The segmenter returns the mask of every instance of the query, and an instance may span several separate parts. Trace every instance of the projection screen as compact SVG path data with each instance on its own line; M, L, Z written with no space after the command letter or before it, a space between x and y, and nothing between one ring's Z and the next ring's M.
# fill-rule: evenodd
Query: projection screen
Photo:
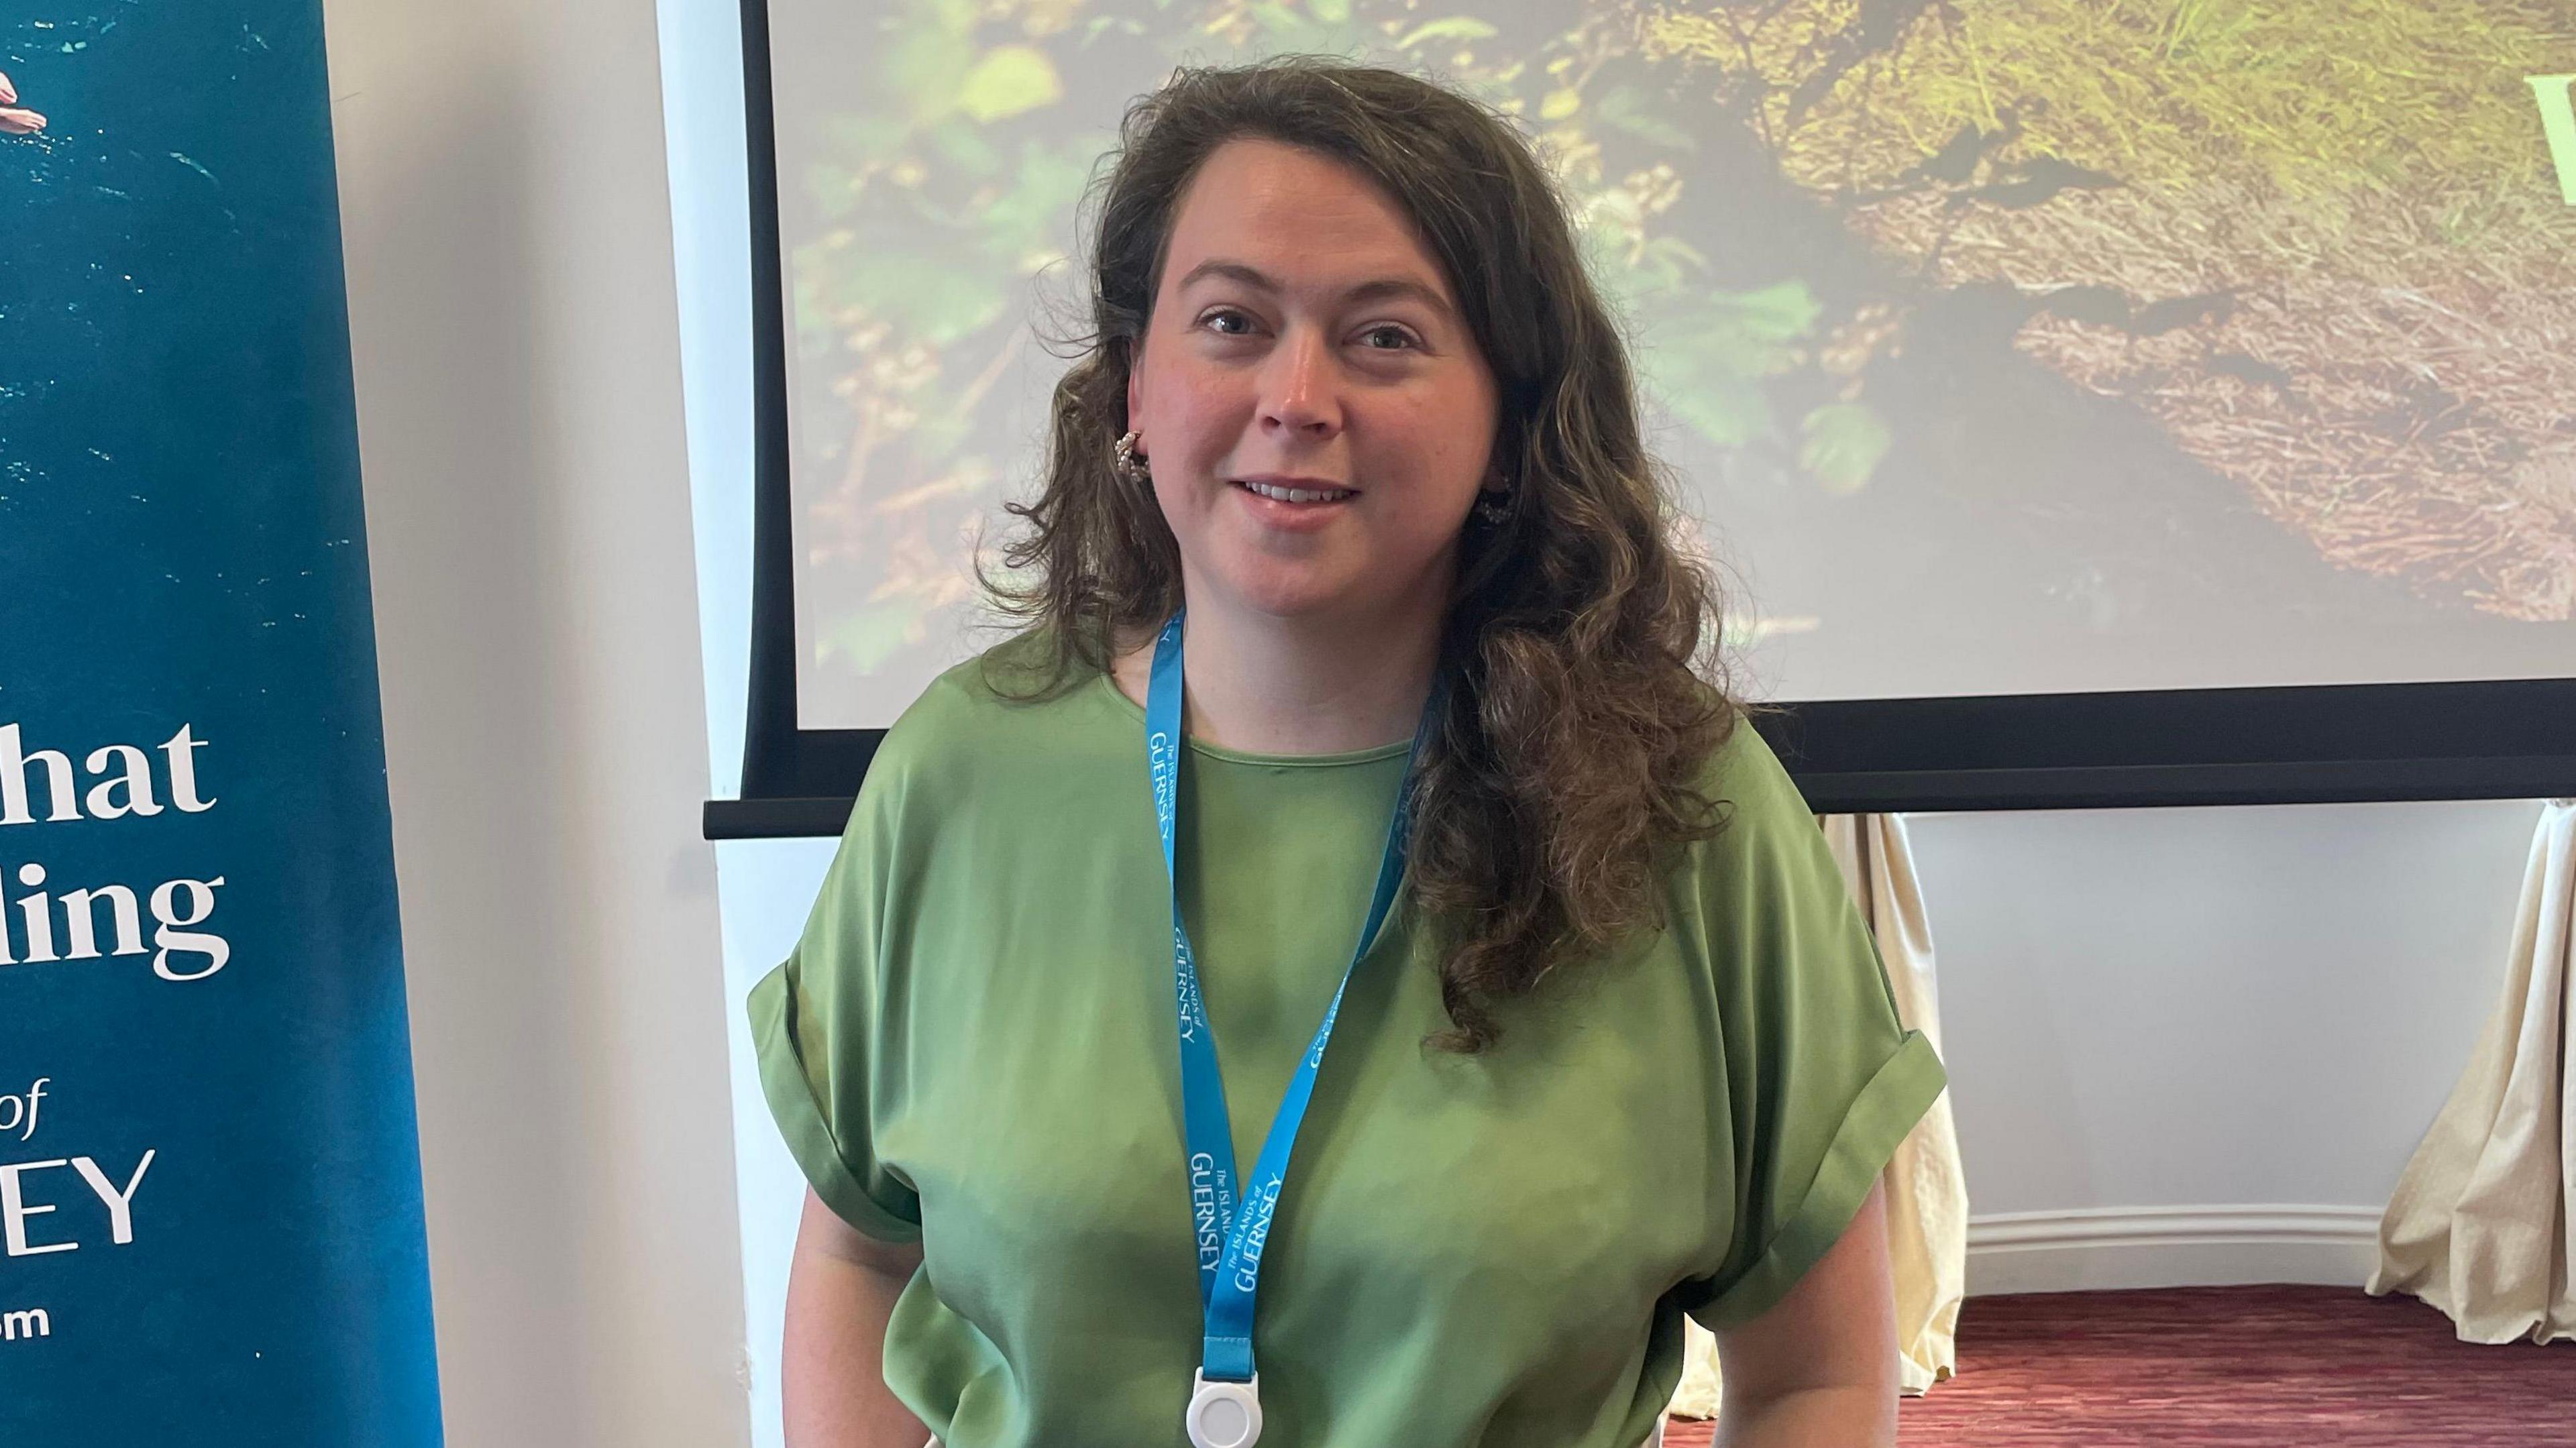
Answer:
M2505 728L2466 752L2525 761L2483 779L2267 790L2277 798L2564 790L2576 644L2576 13L2561 0L2100 0L1704 0L1695 4L1304 0L755 1L747 10L755 172L771 167L775 196L755 199L755 259L775 253L773 552L761 561L775 638L753 713L809 741L881 730L938 671L998 638L969 565L1001 571L1005 501L1034 491L1062 338L1083 328L1081 204L1127 104L1182 64L1230 64L1278 52L1336 53L1433 76L1511 115L1554 170L1634 351L1656 450L1680 479L1689 538L1727 581L1726 638L1755 697L1790 703L1883 769L2156 764L2166 726L2256 739L2252 763L2439 755L2473 728ZM2413 725L2306 752L2332 719L2412 710ZM2079 726L2112 743L2045 761L2019 745ZM844 796L856 783L800 771L785 792ZM2267 797L2262 769L2190 798Z

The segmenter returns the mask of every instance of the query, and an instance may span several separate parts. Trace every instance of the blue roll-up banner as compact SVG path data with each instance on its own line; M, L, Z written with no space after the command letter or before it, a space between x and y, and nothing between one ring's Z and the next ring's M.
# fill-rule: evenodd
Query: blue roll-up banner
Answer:
M320 10L317 0L82 0L0 12L0 475L0 1444L429 1448L441 1435Z

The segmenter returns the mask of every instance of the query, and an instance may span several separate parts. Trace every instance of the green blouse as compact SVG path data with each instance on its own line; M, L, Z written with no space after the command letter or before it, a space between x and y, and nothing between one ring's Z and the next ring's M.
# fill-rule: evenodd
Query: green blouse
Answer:
M1757 1317L1833 1244L1947 1078L1927 1039L1901 1028L1883 965L1812 815L1761 736L1741 724L1710 764L1732 820L1668 877L1666 929L1562 970L1498 1010L1502 1039L1475 1057L1429 1050L1422 1040L1445 1025L1435 967L1404 897L1353 976L1265 1249L1255 1338L1267 1441L1309 1448L1632 1448L1651 1431L1681 1372L1682 1313L1720 1329ZM861 1232L925 1249L889 1323L883 1378L948 1448L1123 1448L1176 1444L1200 1348L1199 1282L1184 1160L1166 877L1148 788L1142 710L1101 673L1045 704L999 698L972 660L939 679L886 734L798 946L752 993L748 1007L770 1108L819 1197ZM1357 937L1407 744L1322 756L1259 756L1191 742L1182 764L1181 897L1215 1034L1240 1162L1250 1163Z

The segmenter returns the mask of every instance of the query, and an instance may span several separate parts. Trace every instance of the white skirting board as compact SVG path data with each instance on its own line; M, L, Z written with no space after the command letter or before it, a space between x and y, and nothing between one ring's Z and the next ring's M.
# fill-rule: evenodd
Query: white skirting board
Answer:
M2376 1264L2382 1208L2315 1205L2232 1205L2094 1209L1972 1216L1969 1224L1965 1284L1967 1295L2227 1285L2279 1282L2362 1288Z

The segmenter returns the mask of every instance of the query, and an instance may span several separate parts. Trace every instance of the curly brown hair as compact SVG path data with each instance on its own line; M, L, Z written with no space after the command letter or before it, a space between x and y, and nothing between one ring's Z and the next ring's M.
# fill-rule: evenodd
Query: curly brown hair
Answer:
M1097 207L1087 335L1071 338L1073 363L1056 387L1045 484L1034 502L1005 505L1029 530L1002 554L1021 581L982 580L1001 613L1045 626L1042 694L1100 669L1161 626L1182 601L1179 551L1147 481L1129 481L1114 464L1133 352L1146 330L1178 204L1195 169L1226 140L1258 137L1308 149L1368 176L1410 216L1440 263L1500 388L1496 456L1512 483L1506 519L1467 524L1441 650L1448 706L1421 758L1411 846L1413 901L1438 931L1442 999L1453 1028L1430 1038L1435 1047L1473 1053L1499 1038L1490 1002L1529 991L1557 965L1662 924L1662 880L1679 846L1722 829L1726 805L1702 792L1708 763L1744 711L1727 683L1711 572L1675 545L1672 481L1643 443L1631 369L1617 324L1588 276L1554 181L1507 119L1473 99L1407 74L1323 57L1285 56L1238 68L1186 68L1129 107Z

